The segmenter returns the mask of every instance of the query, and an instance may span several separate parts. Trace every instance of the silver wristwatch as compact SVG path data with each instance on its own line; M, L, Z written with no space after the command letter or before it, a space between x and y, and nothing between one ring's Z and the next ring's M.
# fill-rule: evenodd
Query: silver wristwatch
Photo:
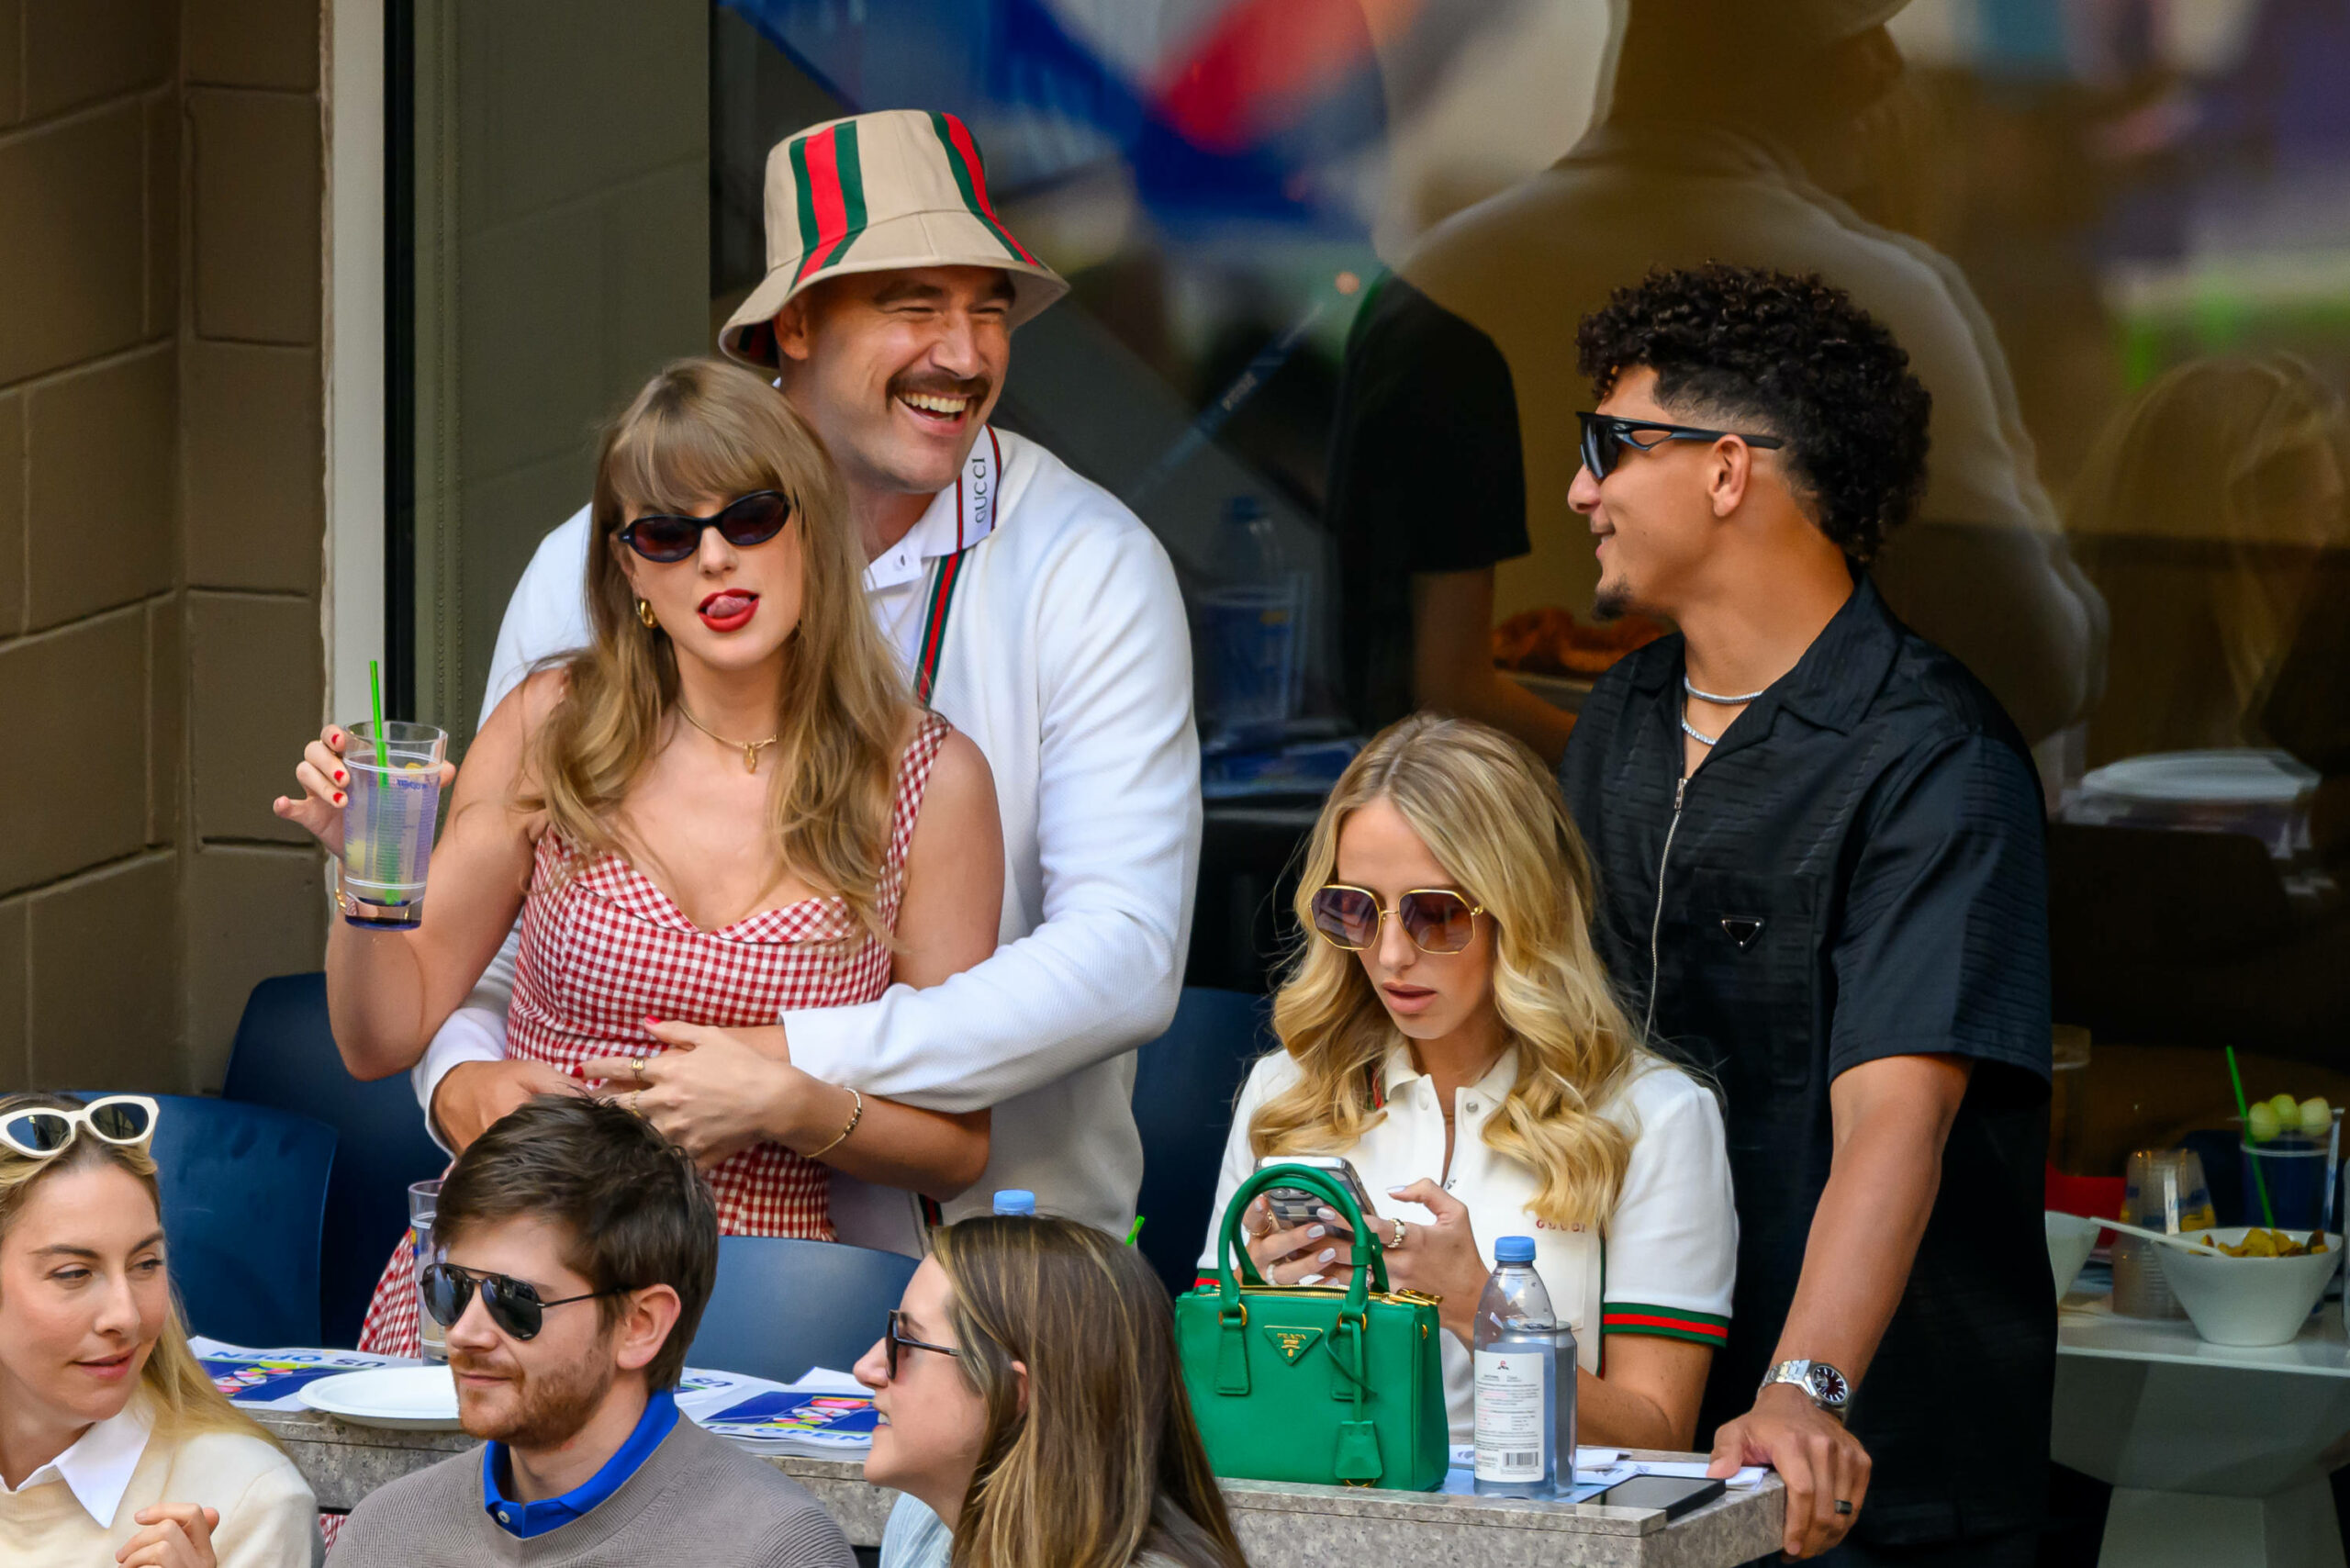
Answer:
M1792 1360L1775 1364L1766 1374L1760 1387L1766 1389L1775 1383L1790 1383L1803 1390L1823 1411L1842 1419L1852 1393L1849 1381L1839 1370L1823 1361Z

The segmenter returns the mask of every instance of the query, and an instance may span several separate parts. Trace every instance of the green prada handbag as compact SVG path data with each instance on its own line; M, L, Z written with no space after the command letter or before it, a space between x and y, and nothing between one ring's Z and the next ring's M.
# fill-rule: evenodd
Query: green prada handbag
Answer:
M1381 1244L1367 1232L1360 1210L1340 1183L1309 1166L1277 1166L1255 1172L1234 1194L1222 1224L1216 1286L1198 1286L1175 1303L1175 1327L1189 1398L1215 1474L1240 1479L1432 1491L1442 1484L1449 1458L1437 1300L1413 1293L1390 1293ZM1310 1190L1343 1215L1356 1237L1351 1281L1344 1290L1265 1285L1240 1243L1245 1212L1257 1194L1275 1185Z

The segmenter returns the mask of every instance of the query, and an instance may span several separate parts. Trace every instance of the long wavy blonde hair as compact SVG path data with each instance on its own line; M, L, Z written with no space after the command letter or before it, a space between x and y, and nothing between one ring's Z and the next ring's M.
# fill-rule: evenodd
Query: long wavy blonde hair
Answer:
M952 1568L1125 1568L1148 1554L1185 1568L1245 1568L1246 1562L1203 1449L1182 1383L1166 1289L1136 1250L1089 1226L1067 1219L980 1216L935 1231L933 1254L953 1288L950 1319L959 1353L956 1366L985 1404L986 1426L973 1478L953 1530ZM1024 1402L1015 1361L1028 1371Z
M887 941L879 910L896 765L912 705L903 677L873 623L863 588L864 555L826 450L778 392L744 369L708 358L676 361L659 371L607 430L598 461L587 584L593 643L563 664L568 677L563 697L534 739L532 788L521 801L587 855L618 849L612 821L631 788L661 747L679 689L675 650L666 633L640 622L631 584L614 553L614 534L637 514L691 510L703 498L775 490L791 498L805 574L798 624L784 646L785 672L775 719L778 765L769 801L778 863L845 902L856 923Z
M1648 1056L1609 983L1590 936L1595 884L1587 856L1556 782L1524 744L1475 722L1416 714L1377 734L1339 778L1314 829L1294 904L1302 937L1273 1002L1273 1025L1282 1047L1302 1070L1297 1083L1260 1106L1249 1126L1255 1155L1343 1152L1385 1116L1373 1093L1392 1048L1404 1041L1356 958L1314 934L1312 894L1334 879L1338 841L1349 813L1376 800L1388 801L1493 924L1494 1007L1518 1058L1516 1080L1483 1134L1486 1144L1533 1170L1541 1182L1531 1210L1550 1224L1600 1226L1613 1209L1630 1149L1631 1134L1604 1112Z
M192 1352L175 1291L162 1330L141 1369L140 1383L155 1418L157 1434L170 1440L217 1431L252 1437L277 1446L276 1439L222 1395ZM0 1143L0 1247L42 1183L73 1171L111 1165L131 1175L145 1192L160 1220L161 1207L156 1165L146 1145L134 1148L109 1144L81 1128L66 1149L48 1159L29 1158ZM0 1097L0 1117L30 1109L72 1110L84 1103L69 1095L22 1093Z

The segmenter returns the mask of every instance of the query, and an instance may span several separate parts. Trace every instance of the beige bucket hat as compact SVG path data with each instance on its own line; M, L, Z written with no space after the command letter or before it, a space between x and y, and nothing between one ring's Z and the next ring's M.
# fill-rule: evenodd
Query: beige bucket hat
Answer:
M935 112L892 110L851 117L814 127L778 144L767 158L765 197L768 274L721 330L720 348L729 357L757 368L776 365L772 319L791 298L822 278L849 274L944 265L998 267L1009 274L1016 294L1010 319L1017 327L1066 294L1069 285L1015 239L993 211L978 142L959 117Z

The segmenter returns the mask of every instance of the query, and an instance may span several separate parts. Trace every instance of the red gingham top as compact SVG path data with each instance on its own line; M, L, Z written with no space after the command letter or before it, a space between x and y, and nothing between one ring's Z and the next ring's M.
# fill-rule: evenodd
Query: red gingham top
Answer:
M854 1004L879 998L890 982L891 957L879 939L859 931L842 899L822 896L753 914L718 931L702 931L647 877L622 856L602 856L564 875L570 842L551 830L537 846L509 1017L509 1054L550 1064L576 1077L582 1062L599 1056L658 1056L666 1048L642 1027L647 1016L732 1028L771 1025L785 1011ZM722 1233L831 1240L827 1169L777 1144L764 1142L733 1156L709 1173ZM928 712L901 759L879 895L882 919L894 931L904 886L904 860L935 757L950 726ZM380 1281L361 1337L361 1348L383 1353L418 1355L420 1328L410 1242L405 1238Z

